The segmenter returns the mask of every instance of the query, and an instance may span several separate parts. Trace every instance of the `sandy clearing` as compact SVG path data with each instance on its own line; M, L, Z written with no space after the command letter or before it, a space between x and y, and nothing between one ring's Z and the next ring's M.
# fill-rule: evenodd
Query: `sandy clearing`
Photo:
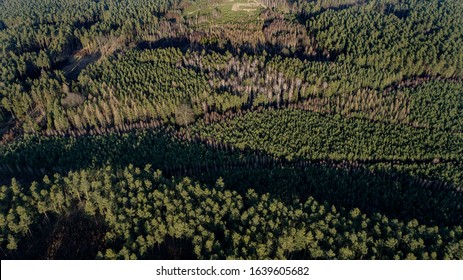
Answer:
M251 3L239 3L233 4L232 9L232 11L241 11L241 10L249 12L250 11L254 11L258 8L256 7L261 7L266 8L264 7L266 6L261 3L253 2Z

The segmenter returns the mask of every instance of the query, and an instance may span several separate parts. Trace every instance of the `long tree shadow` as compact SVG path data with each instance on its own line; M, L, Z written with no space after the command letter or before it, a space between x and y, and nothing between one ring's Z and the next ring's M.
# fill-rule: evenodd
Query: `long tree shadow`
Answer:
M324 161L310 162L299 159L288 161L254 150L241 151L221 144L203 143L199 140L181 141L165 130L158 131L135 131L128 133L103 136L85 136L77 138L52 137L48 138L31 137L0 149L0 174L4 183L12 177L29 181L42 179L45 174L64 173L81 169L93 169L108 166L115 168L123 168L130 164L141 168L150 163L153 168L162 170L166 176L188 176L205 184L214 185L217 179L222 178L227 188L245 192L251 187L259 193L267 193L288 201L298 198L304 201L309 195L320 201L326 201L331 204L351 209L356 207L368 214L379 212L393 218L397 218L405 221L415 219L427 225L447 226L462 225L463 215L461 208L463 201L463 193L454 188L444 186L440 184L421 184L413 177L388 171L371 171L364 166Z
M238 46L228 39L224 38L216 41L204 42L191 40L185 36L177 36L179 37L163 38L153 41L142 41L137 44L135 48L139 50L145 50L167 48L171 47L180 49L184 54L188 51L213 51L222 54L224 54L228 52L234 55L246 54L247 55L261 55L265 51L270 56L276 56L296 58L302 60L324 62L326 63L335 61L335 57L331 57L329 58L321 54L321 51L314 55L310 55L306 53L300 48L289 51L288 47L282 44L266 42L252 44L248 43L244 43ZM201 36L206 36L200 32L196 32Z

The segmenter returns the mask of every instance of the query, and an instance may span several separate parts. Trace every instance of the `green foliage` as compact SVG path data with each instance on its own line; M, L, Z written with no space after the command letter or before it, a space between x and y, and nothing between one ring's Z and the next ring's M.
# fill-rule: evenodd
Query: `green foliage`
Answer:
M212 188L195 183L188 179L169 181L148 166L141 170L130 165L119 172L110 168L88 172L73 172L65 177L55 175L53 180L44 180L39 187L48 191L37 193L37 183L33 183L30 194L22 192L13 180L11 185L3 188L2 216L8 215L7 220L12 210L11 202L15 199L9 194L5 195L5 189L16 195L21 195L33 205L44 204L40 213L48 212L53 213L70 212L83 203L85 214L105 224L104 244L97 256L110 259L140 259L156 257L156 249L170 239L177 240L178 247L182 244L181 240L186 240L194 247L195 257L201 259L272 259L299 258L322 259L391 259L426 258L453 259L462 257L462 243L463 233L461 227L441 228L424 226L413 220L407 223L378 214L366 215L357 209L349 211L324 203L320 203L310 197L305 201L296 200L286 204L268 194L259 195L250 189L244 197L234 191ZM10 233L7 242L4 235L7 228L5 223L0 224L2 231L2 247L10 251L15 249L13 238L21 239L31 222ZM35 225L44 218L44 214L37 214ZM18 215L25 212L17 207ZM12 222L8 222L8 227L12 227ZM20 223L26 218L20 217Z
M196 0L45 0L41 1L0 0L0 174L0 214L0 248L4 258L54 258L73 257L117 259L156 258L246 259L250 258L375 259L462 259L463 117L463 48L463 2L459 0L301 0ZM71 247L89 244L81 250Z
M134 161L140 169L147 163L174 176L189 176L209 185L215 185L220 176L226 184L238 188L239 193L246 193L250 187L261 193L271 192L275 196L287 201L304 198L311 195L321 201L328 201L335 205L350 208L358 208L367 213L379 212L405 220L416 219L426 224L439 226L460 224L463 217L459 207L461 200L461 163L404 163L400 162L350 163L344 159L338 161L320 160L309 161L302 159L294 158L290 161L258 151L249 149L242 151L211 139L206 140L205 144L194 142L187 143L162 131L139 131L125 134L110 134L106 136L88 136L75 138L49 137L30 137L0 149L0 173L5 177L18 176L37 177L58 172L62 174L75 170L101 168L108 164L115 168L122 168ZM411 177L417 175L447 182L453 182L455 187L447 186Z
M336 61L344 61L365 67L370 67L398 73L406 77L418 76L423 74L440 75L446 77L463 77L461 50L458 46L463 42L461 36L463 25L462 17L463 7L461 1L455 0L446 1L441 5L440 1L421 1L411 0L409 1L368 1L365 6L356 6L339 10L329 9L308 21L308 27L313 31L320 46L329 52L338 55Z
M337 116L324 115L298 110L273 110L269 111L254 112L228 120L207 125L200 123L191 129L191 133L205 139L212 138L219 142L227 143L241 149L249 148L255 150L260 150L278 157L329 160L374 161L431 161L435 159L440 159L444 161L460 160L463 153L463 139L461 134L442 131L431 131L423 129L417 129L402 125L396 125L384 123L373 123L367 120L355 119L344 119Z
M410 105L410 116L411 122L415 122L434 129L440 129L463 132L463 119L460 114L463 110L463 100L461 97L463 93L463 89L461 83L433 82L419 87L414 90L405 89L407 95L409 95Z

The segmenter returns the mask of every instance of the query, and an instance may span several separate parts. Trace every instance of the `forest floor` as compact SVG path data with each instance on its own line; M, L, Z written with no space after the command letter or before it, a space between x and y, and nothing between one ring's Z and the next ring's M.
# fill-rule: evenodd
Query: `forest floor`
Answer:
M97 61L100 59L101 55L100 53L86 54L81 53L83 52L77 52L75 55L70 58L68 62L62 69L66 77L71 80L75 80L83 69L88 66L88 65Z

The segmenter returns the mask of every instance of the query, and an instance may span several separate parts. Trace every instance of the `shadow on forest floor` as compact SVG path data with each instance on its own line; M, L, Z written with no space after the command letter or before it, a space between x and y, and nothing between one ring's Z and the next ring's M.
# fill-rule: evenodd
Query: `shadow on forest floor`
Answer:
M101 56L101 53L97 52L99 53L88 54L82 55L76 54L69 58L67 62L61 69L64 73L67 79L72 80L76 80L79 75L83 69L84 69L89 65L99 60Z
M129 163L141 168L150 163L153 168L162 170L164 175L177 177L186 176L206 184L213 185L220 176L224 181L227 188L234 189L243 193L252 188L261 193L267 193L288 201L298 197L303 201L311 196L320 201L326 201L331 204L351 209L356 207L366 213L374 213L379 212L393 218L404 220L416 219L425 224L442 226L461 225L463 218L461 208L463 201L463 193L441 184L421 184L419 179L403 174L392 173L388 171L371 171L361 164L325 162L311 162L298 159L288 161L254 150L241 151L219 144L214 147L197 141L189 142L181 141L164 131L135 131L124 134L112 134L105 136L84 136L77 138L32 138L22 144L12 152L7 152L0 156L0 174L5 182L12 177L20 178L23 183L41 179L45 174L62 173L88 168L92 169L110 165L114 168L125 168Z
M44 219L34 231L33 238L31 243L24 242L18 250L11 254L5 255L0 254L3 259L26 259L37 260L41 259L72 260L80 260L97 259L99 250L104 252L103 246L107 229L105 223L97 217L91 217L86 214L82 208L77 207L77 209L60 217L50 216L49 219ZM166 238L166 240L161 244L148 251L144 259L156 260L167 259L196 259L193 250L191 240L183 239ZM116 242L114 250L118 251L122 249L123 245L122 241L120 245Z
M155 41L142 41L137 44L135 48L139 50L143 50L165 48L171 47L180 49L184 54L188 51L212 51L223 54L228 52L234 55L238 55L246 53L248 55L261 55L264 51L271 56L276 56L296 58L301 60L325 62L331 62L335 61L335 55L328 58L320 53L315 55L310 55L301 50L295 50L289 51L287 47L281 44L261 43L254 45L248 43L244 43L239 46L234 45L227 38L219 42L203 44L203 43L192 41L183 35L178 37L170 38L162 38Z

